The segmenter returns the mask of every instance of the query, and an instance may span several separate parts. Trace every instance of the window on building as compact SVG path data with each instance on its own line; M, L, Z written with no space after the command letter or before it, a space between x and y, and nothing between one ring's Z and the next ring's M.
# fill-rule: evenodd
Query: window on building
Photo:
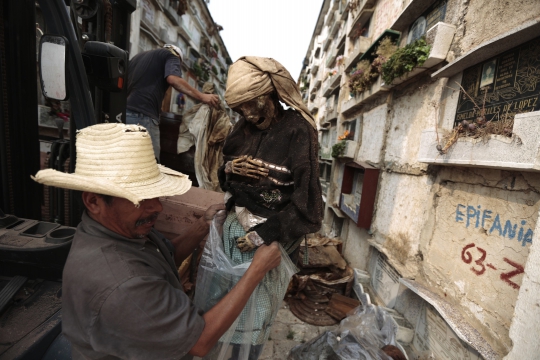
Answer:
M340 209L346 214L354 221L357 222L360 203L362 192L362 188L364 176L364 172L363 169L356 169L353 173L353 177L351 186L350 190L346 189L346 192L342 191L340 205Z
M320 177L319 179L321 184L322 192L325 196L326 195L331 181L331 164L326 162L320 162L319 165L319 172Z
M329 146L331 147L336 144L337 140L337 128L336 123L334 120L331 124L329 131Z
M329 131L325 130L326 131L321 131L321 147L328 147L329 143Z
M356 132L357 124L357 119L353 119L355 120L344 122L343 124L343 128L344 132L347 131L349 135L348 136L348 140L352 140L357 141L357 130Z
M354 221L358 226L366 229L370 228L372 219L379 175L379 170L367 164L358 162L349 162L343 168L343 172L341 188L340 203L340 210Z

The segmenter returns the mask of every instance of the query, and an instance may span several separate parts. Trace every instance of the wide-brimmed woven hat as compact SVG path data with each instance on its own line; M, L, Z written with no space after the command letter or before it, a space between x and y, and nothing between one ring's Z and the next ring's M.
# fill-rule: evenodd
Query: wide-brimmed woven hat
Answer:
M85 191L128 199L136 205L142 200L183 194L191 188L191 182L186 175L157 164L155 158L150 136L144 127L137 125L128 125L117 123L105 123L87 127L77 132L76 141L77 162L75 173L65 173L50 169L39 171L33 179L38 182L46 185L74 190Z

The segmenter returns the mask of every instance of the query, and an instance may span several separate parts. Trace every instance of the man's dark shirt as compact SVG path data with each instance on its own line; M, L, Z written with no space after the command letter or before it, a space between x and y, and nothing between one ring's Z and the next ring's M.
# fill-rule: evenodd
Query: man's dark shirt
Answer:
M205 324L200 312L191 302L183 291L172 255L172 245L154 229L145 239L128 239L109 230L90 218L85 212L79 225L63 273L63 289L62 302L63 332L72 344L74 359L178 359L185 355L195 344L203 331Z
M137 54L134 58L130 60L128 75L128 91L127 108L132 111L138 112L157 120L159 117L162 102L169 85L166 79L169 75L182 76L180 65L180 59L168 50L164 49L157 49Z

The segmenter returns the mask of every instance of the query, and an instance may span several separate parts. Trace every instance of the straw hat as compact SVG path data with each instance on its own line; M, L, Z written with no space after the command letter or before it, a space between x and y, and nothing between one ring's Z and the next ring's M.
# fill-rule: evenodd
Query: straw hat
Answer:
M105 123L87 127L78 131L76 144L77 158L75 173L65 173L50 169L39 171L33 179L38 182L46 185L74 190L85 191L128 199L136 205L142 200L183 194L192 187L187 175L157 164L155 158L150 136L144 127L137 125L128 125L117 123Z

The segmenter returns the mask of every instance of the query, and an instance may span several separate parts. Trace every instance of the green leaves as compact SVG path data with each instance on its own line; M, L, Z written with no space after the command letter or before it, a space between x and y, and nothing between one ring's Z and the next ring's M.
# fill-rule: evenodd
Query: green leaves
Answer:
M345 142L347 141L341 141L332 146L332 151L331 156L334 157L339 157L343 155L345 151L347 143Z
M361 60L351 72L348 84L350 92L352 96L362 92L370 87L376 80L381 73L383 65L387 60L398 48L390 37L385 37L380 42L376 50L373 54L375 57L371 63L367 59Z
M422 66L427 59L428 59L431 46L426 43L425 38L420 38L414 42L399 49L382 65L382 78L386 84L391 84L393 80L402 76L411 71L416 67Z

